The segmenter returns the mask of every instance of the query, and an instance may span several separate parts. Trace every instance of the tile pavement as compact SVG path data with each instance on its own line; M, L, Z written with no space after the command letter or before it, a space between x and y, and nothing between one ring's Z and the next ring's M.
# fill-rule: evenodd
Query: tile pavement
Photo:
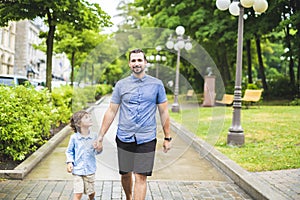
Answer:
M300 200L300 169L291 169L287 170L279 170L275 171L259 172L254 173L270 184L272 186L286 195L291 199L296 200Z
M228 182L210 181L201 181L197 182L183 181L148 181L146 200L193 200L191 199L198 200L210 199L221 200L248 200L252 199L246 193L233 183ZM47 199L52 200L65 200L72 199L72 181L35 180L9 180L0 182L0 199L7 200L43 200ZM125 195L122 189L120 181L96 181L96 200L126 200ZM85 195L83 199L88 199Z

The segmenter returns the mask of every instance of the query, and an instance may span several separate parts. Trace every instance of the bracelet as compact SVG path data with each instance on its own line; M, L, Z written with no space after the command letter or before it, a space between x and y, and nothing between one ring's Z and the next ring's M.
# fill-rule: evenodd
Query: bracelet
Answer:
M169 141L173 140L172 139L172 137L167 138L166 136L164 139L164 140Z

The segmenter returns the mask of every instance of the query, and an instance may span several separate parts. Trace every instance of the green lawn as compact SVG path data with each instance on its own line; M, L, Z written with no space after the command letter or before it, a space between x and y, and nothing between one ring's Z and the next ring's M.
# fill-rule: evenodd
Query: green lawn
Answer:
M232 107L200 107L183 109L179 114L170 112L171 118L182 124L188 129L207 142L215 146L215 148L233 160L245 169L249 171L261 171L300 168L300 106L271 106L263 105L259 107L255 105L247 109L243 108L241 111L241 124L244 131L245 139L245 145L239 148L226 145L228 129L231 125L232 117Z

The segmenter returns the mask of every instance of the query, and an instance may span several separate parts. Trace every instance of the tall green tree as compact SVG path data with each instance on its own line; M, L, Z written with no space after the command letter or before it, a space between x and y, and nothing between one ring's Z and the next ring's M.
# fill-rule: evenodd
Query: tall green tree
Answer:
M161 1L157 0L136 0L135 5L144 8L139 12L144 16L151 17L154 26L173 29L179 25L183 25L186 29L187 35L191 36L208 51L217 65L221 73L225 83L230 82L234 76L235 68L237 29L237 22L238 18L232 16L226 11L219 11L215 5L216 1L204 0L195 1L189 0L175 0L171 1L165 0ZM299 1L295 0L275 0L269 2L269 7L264 14L259 15L253 11L253 8L245 9L246 16L244 30L244 42L249 45L243 50L248 52L246 53L248 60L247 65L242 65L248 67L247 73L249 78L258 71L264 87L267 92L268 88L267 83L267 78L264 73L272 66L268 66L265 62L263 47L271 38L274 43L280 43L290 50L286 55L289 62L289 78L292 86L295 79L294 71L296 63L295 60L299 58L300 41L299 36L300 19L299 14ZM288 33L282 40L274 39L274 35L280 32ZM299 61L298 64L298 70L297 77L299 77ZM253 40L255 45L251 46ZM251 65L256 65L253 69Z
M90 3L86 0L62 0L58 2L57 1L39 0L32 0L12 1L0 0L0 26L6 26L9 21L17 21L23 19L29 19L31 20L37 17L44 18L49 28L47 35L46 43L47 47L46 74L46 84L47 88L51 91L52 72L52 60L54 40L54 36L57 24L69 23L71 27L72 25L76 30L88 29L101 26L106 26L110 24L109 19L110 18L101 8L97 3Z
M86 29L81 30L77 30L73 27L66 23L67 24L62 24L57 26L56 46L55 51L68 53L67 54L71 62L71 85L73 85L74 79L74 72L75 66L81 66L86 69L87 67L92 65L95 60L87 60L87 55L94 49L102 42L108 38L108 35L100 35L100 28L95 28L90 30ZM84 77L86 78L87 74L86 72ZM93 76L92 81L93 83Z

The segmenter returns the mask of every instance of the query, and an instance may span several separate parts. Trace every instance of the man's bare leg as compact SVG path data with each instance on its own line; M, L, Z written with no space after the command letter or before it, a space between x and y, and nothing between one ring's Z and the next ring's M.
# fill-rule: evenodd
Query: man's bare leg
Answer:
M147 177L146 175L136 174L135 173L135 177L134 192L134 200L144 200L146 195L147 185Z
M132 172L129 172L129 173L122 175L121 176L121 180L122 186L125 192L126 196L126 200L132 200Z

